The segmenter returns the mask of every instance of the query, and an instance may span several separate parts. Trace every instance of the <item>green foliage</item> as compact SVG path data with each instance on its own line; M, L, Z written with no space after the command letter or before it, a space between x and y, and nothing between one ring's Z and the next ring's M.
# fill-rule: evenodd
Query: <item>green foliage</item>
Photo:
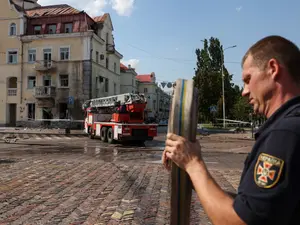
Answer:
M214 119L214 115L209 111L210 106L217 105L218 111L215 116L219 118L223 118L222 83L222 67L223 65L224 81L225 103L226 118L231 119L238 119L249 120L249 106L245 100L241 96L241 91L239 87L232 82L232 75L227 70L225 66L222 62L223 57L223 48L218 38L211 37L209 40L205 39L204 41L203 49L196 49L197 65L195 69L195 76L193 77L195 84L199 91L199 122L212 122Z

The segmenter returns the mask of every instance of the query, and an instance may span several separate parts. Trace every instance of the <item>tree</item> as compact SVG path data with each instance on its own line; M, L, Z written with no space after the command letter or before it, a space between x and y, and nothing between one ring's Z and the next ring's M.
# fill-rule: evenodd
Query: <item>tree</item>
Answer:
M232 111L234 119L239 120L245 121L249 121L250 119L250 114L252 113L252 109L247 100L247 98L240 96L239 96L236 101L235 103Z
M209 110L212 105L218 106L218 111L217 116L220 117L223 113L222 100L220 106L220 99L222 99L222 68L223 65L224 77L225 106L227 118L232 116L232 108L235 102L236 96L236 91L234 85L231 81L232 81L232 75L229 74L226 68L222 63L223 53L223 49L218 38L211 37L209 40L205 39L203 49L196 49L197 63L197 67L195 70L195 74L194 78L195 85L199 90L199 121L202 122L212 121L213 117Z

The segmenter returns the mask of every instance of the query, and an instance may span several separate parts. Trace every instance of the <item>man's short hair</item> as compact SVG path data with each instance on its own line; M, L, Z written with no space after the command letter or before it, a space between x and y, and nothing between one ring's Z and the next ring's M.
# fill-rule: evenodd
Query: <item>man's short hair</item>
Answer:
M265 69L269 60L273 58L277 60L279 64L285 68L293 79L300 84L300 51L298 47L294 43L287 39L280 36L272 35L274 36L268 36L260 40L253 45L249 49L244 56L242 60L242 66L249 55L253 56L253 61L255 65L262 69Z

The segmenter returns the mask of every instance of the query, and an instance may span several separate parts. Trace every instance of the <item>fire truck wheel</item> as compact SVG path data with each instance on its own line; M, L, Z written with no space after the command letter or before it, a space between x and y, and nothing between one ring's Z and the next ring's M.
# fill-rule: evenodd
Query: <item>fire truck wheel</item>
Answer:
M113 134L113 129L110 127L107 132L107 139L109 144L113 144L114 143Z
M100 134L101 141L106 142L107 142L107 127L102 127L101 130L101 136Z

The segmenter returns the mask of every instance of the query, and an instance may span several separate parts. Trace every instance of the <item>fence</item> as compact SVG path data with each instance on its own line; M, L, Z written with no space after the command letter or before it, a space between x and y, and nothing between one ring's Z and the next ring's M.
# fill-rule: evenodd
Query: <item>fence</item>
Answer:
M29 120L17 121L16 124L17 127L38 128L45 129L64 129L68 128L78 130L84 129L84 120L80 120L60 119L38 119L36 120Z
M18 121L16 125L18 127L20 127L32 129L36 128L43 129L69 129L67 128L74 130L83 130L84 128L84 120L80 120L60 119L37 119L35 120L30 120ZM166 133L167 131L167 126L166 124L164 125L158 125L158 133Z

